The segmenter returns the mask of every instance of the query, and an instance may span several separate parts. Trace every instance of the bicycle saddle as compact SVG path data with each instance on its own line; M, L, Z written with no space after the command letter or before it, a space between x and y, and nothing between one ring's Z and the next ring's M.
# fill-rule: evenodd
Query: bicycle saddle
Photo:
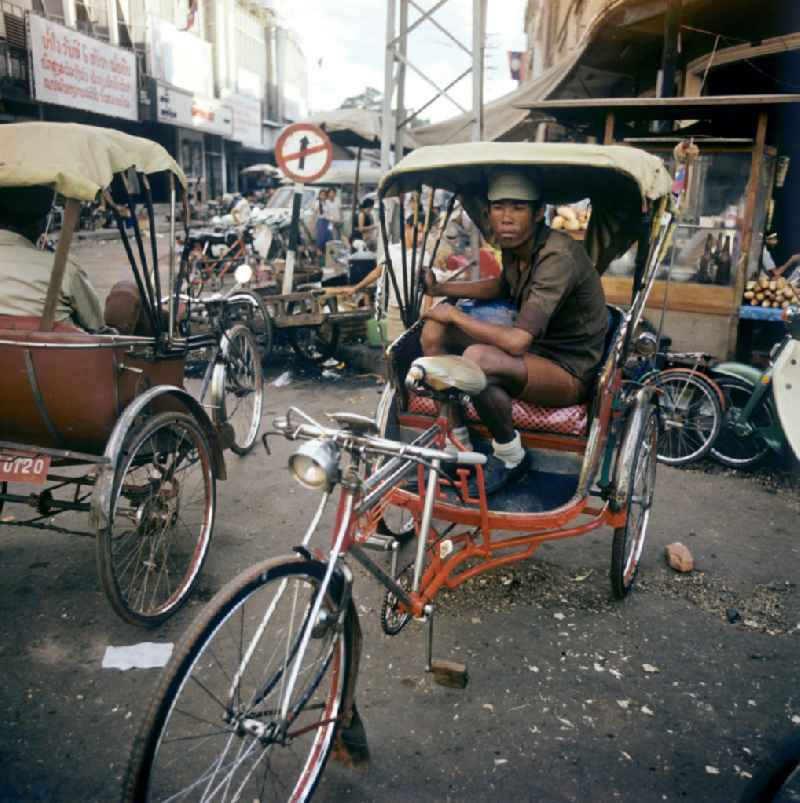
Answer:
M379 433L379 428L374 420L365 416L353 413L343 412L327 414L328 418L334 421L340 426L352 432L356 435L374 435Z
M446 355L418 358L413 362L406 377L406 386L410 391L418 392L420 388L429 388L435 391L441 391L453 389L464 392L469 395L475 395L483 391L487 383L486 376L480 367L470 359L461 356Z

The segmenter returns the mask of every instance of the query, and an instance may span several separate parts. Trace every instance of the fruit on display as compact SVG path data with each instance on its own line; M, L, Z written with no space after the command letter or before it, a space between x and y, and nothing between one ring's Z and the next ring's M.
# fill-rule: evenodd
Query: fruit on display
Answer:
M587 229L591 211L590 207L586 209L576 208L567 205L563 205L556 208L556 213L551 222L551 228L555 230L562 230L574 232L583 231Z
M753 306L759 306L765 308L783 308L800 303L800 295L797 289L783 277L773 278L762 272L757 278L746 283L744 294L744 303Z

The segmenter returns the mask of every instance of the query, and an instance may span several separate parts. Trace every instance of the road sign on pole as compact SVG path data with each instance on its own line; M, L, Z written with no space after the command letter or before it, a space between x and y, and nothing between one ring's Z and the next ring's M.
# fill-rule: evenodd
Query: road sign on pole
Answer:
M277 164L287 176L297 182L312 183L320 179L330 167L333 154L333 147L330 139L322 129L312 124L296 123L286 127L279 136L275 148L275 156Z
M333 147L330 139L322 129L312 124L297 123L288 126L283 130L276 143L275 156L277 164L286 175L295 181L289 244L287 253L282 286L282 294L289 294L292 290L294 269L299 238L299 225L303 184L316 182L325 175L332 161Z

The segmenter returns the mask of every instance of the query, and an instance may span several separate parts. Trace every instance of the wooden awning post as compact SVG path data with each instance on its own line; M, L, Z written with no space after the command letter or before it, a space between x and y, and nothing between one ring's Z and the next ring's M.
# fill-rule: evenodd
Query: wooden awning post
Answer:
M75 199L67 199L61 231L56 249L51 276L40 324L39 331L44 332L53 332L55 323L54 319L57 304L61 291L73 234L77 227L80 211L80 202Z
M750 173L745 193L745 205L740 258L736 271L736 278L734 286L734 298L737 305L741 303L747 276L747 270L750 260L750 252L753 241L753 226L763 165L768 121L768 115L766 111L759 112L755 139L752 151ZM728 352L733 352L737 339L739 318L737 313L732 318L728 341Z

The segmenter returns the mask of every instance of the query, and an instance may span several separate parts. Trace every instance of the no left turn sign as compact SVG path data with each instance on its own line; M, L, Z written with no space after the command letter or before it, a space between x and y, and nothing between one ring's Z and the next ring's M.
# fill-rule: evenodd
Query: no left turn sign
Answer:
M302 183L312 183L320 179L327 171L331 163L333 152L332 142L325 132L317 126L305 123L296 123L284 128L275 145L275 157L278 165L288 177Z

